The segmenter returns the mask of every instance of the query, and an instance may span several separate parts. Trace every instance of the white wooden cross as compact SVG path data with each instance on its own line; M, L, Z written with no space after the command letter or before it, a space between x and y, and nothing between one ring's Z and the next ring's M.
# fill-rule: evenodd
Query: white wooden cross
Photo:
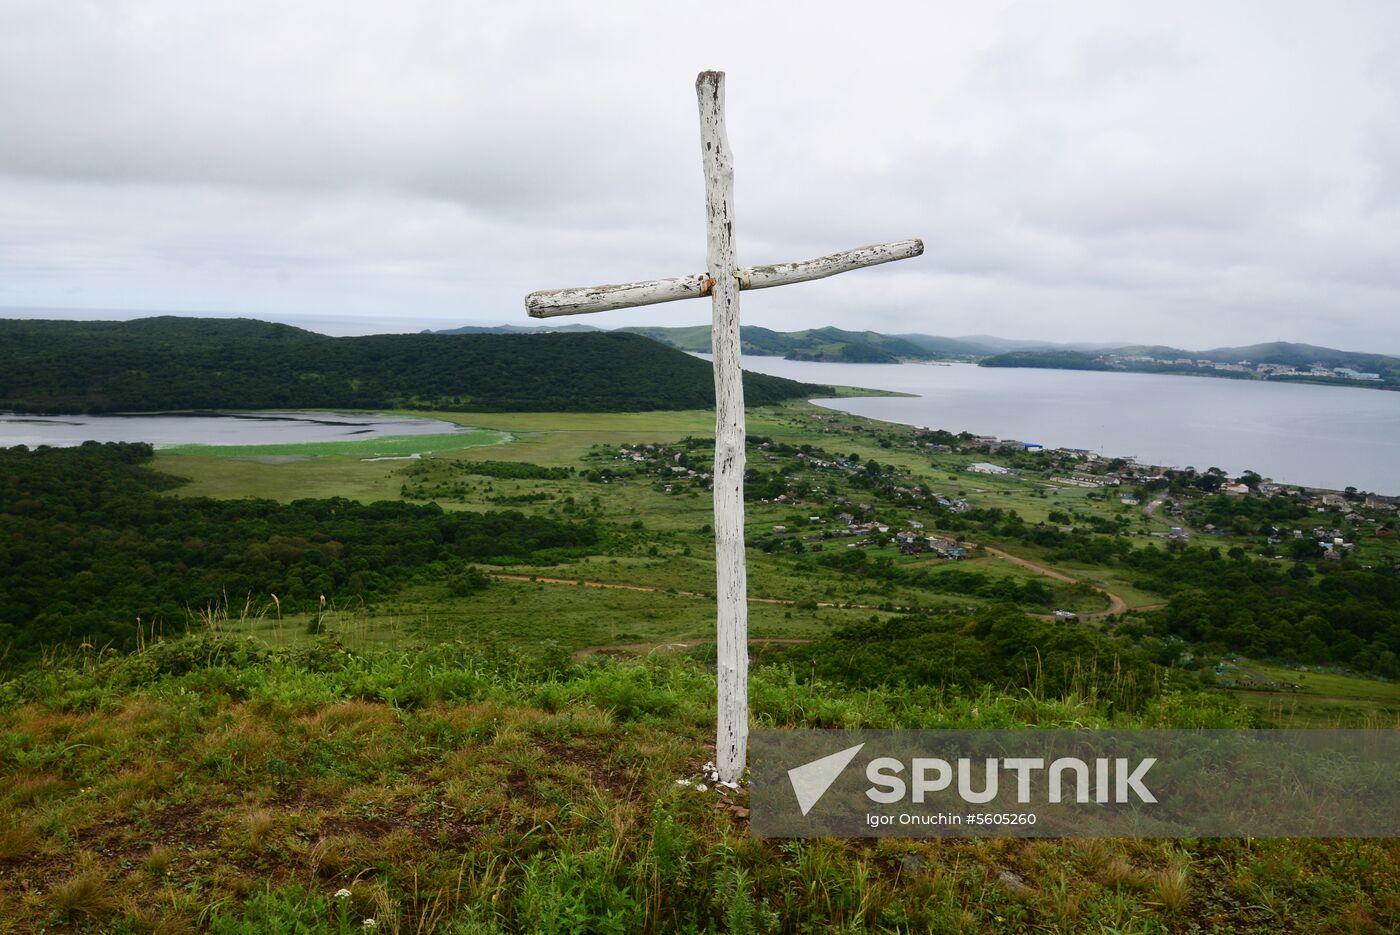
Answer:
M696 79L707 202L707 273L644 282L532 292L524 299L529 316L539 318L606 311L710 295L713 303L712 343L716 402L716 444L713 475L717 589L717 645L718 687L716 763L721 781L738 783L745 768L748 725L747 684L748 652L743 482L745 466L745 429L740 344L739 292L813 280L859 268L922 255L923 241L915 239L858 248L810 260L766 266L738 267L735 260L732 159L724 124L724 72L705 71Z

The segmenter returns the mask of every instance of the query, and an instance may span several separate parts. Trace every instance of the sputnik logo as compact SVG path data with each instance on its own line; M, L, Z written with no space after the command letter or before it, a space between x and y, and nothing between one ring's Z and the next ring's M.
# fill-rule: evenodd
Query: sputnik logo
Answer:
M802 815L806 816L865 745L857 745L788 770L788 775Z

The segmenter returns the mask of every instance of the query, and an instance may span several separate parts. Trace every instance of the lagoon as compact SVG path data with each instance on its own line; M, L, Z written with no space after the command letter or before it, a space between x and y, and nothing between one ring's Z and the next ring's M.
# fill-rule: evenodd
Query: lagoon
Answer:
M891 422L1017 439L1057 447L1089 449L1110 456L1135 456L1142 462L1203 470L1214 465L1236 476L1247 468L1282 482L1336 489L1352 486L1381 494L1400 495L1400 392L1324 385L1168 375L1019 368L987 368L969 364L850 364L791 361L772 357L744 356L745 369L812 383L865 387L915 394L911 397L866 397L813 400L824 407Z
M472 431L461 426L435 419L363 414L300 411L296 412L200 412L105 415L60 415L48 416L0 413L0 447L24 445L74 446L88 440L102 441L147 442L158 448L192 445L238 446L293 445L316 442L355 442L411 436L439 436Z

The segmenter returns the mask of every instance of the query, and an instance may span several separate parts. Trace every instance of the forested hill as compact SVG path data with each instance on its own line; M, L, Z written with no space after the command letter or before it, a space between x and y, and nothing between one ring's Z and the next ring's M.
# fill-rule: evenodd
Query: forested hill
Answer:
M622 333L327 336L289 326L244 319L157 317L124 322L0 320L0 409L24 412L116 412L230 408L425 408L488 411L632 411L712 407L715 398L710 364L640 336ZM746 401L755 406L804 395L818 388L771 376L745 373Z

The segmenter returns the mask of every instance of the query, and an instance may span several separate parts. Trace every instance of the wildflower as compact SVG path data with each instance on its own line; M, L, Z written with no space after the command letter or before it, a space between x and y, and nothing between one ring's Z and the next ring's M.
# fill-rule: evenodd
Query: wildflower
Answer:
M370 931L377 930L377 923L375 919L371 918L367 918L363 920L362 926L364 930Z
M340 899L348 898L352 895L350 890L343 888L334 893L335 898Z

